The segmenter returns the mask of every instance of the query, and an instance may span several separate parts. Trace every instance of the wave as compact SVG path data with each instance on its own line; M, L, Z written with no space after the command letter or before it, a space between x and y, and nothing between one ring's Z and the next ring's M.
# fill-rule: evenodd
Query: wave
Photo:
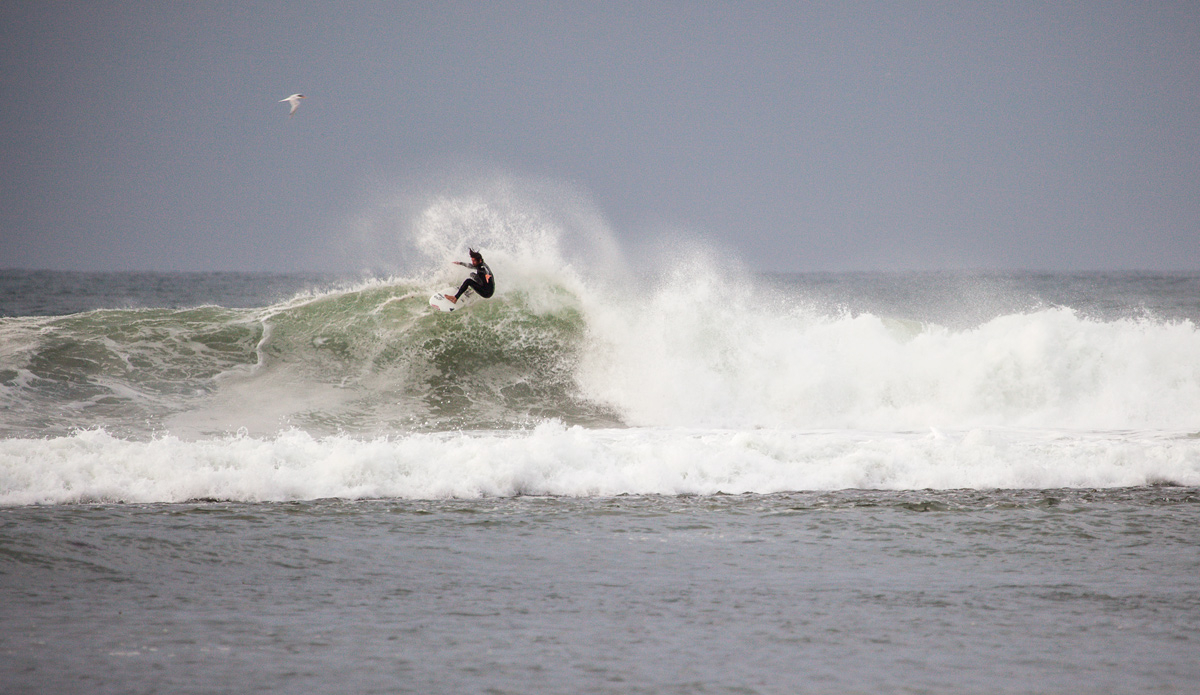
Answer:
M814 312L791 298L778 297L763 304L747 290L748 295L727 303L663 293L644 304L609 313L602 322L609 349L589 352L579 373L586 392L613 404L629 424L734 427L813 427L873 429L922 429L929 426L961 428L989 426L1048 427L1079 429L1196 428L1200 423L1200 333L1191 322L1133 318L1104 321L1087 318L1071 308L1055 307L995 317L977 326L960 329L868 314Z
M60 317L3 319L0 328L0 435L64 436L79 428L102 427L122 436L208 436L244 430L260 436L294 426L317 434L526 428L547 419L595 427L835 428L893 430L1003 426L1087 430L1200 430L1200 332L1189 320L1165 321L1147 317L1098 320L1063 306L997 316L974 326L956 328L886 316L815 308L800 291L771 287L753 278L682 263L669 275L622 289L588 286L567 266L555 274L521 267L518 260L501 257L492 263L504 284L495 298L450 315L432 312L426 300L441 279L393 279L306 295L264 308L102 310Z
M1130 487L1156 485L1200 486L1200 437L976 430L955 434L757 430L593 429L550 421L526 431L417 433L372 439L340 435L318 438L297 429L266 438L237 435L191 442L168 435L141 442L118 438L98 429L51 440L0 439L0 506L73 503L165 503L197 500L266 501L385 498L423 499L502 497L521 495L584 496L770 493L804 490L873 489L1021 489Z
M918 277L913 285L938 301L851 278L843 286L794 276L752 276L713 252L684 243L666 255L646 254L637 272L586 214L573 236L525 207L443 198L425 208L410 236L426 271L308 292L266 306L103 309L61 316L0 318L0 504L85 501L279 500L320 498L729 493L848 488L1097 487L1200 482L1200 337L1194 300L1197 278L1090 278L1061 292L1070 302L995 298L987 286L962 295L961 286L937 276ZM428 296L460 283L462 270L449 264L470 242L482 248L498 280L496 296L449 315L430 310ZM1063 279L1045 276L1016 286L1054 289ZM870 285L871 301L853 296Z
M126 435L173 429L204 434L246 428L271 431L293 424L328 431L399 427L420 429L511 427L554 416L578 423L613 423L611 413L577 396L572 375L586 328L577 308L561 289L550 287L537 295L512 290L501 300L447 315L429 311L429 289L406 281L390 281L303 297L263 309L105 310L63 317L6 320L2 335L7 354L0 380L8 433L65 433L80 427L103 426Z

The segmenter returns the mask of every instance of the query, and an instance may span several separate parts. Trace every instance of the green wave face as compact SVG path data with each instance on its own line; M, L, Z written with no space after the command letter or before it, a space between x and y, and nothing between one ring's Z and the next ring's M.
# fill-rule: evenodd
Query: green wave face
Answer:
M271 332L262 349L268 372L287 372L300 382L333 385L350 392L342 406L332 408L320 406L293 415L293 424L358 431L383 431L390 425L421 430L456 428L503 430L551 417L578 424L613 424L616 418L601 407L579 397L573 375L587 327L572 297L564 291L557 292L561 301L553 310L534 311L526 295L518 290L449 314L431 310L426 290L402 285L378 287L328 298L281 312L266 320Z
M0 388L7 413L3 419L6 435L56 435L82 427L102 426L130 437L184 426L205 431L238 429L239 418L222 416L250 407L261 429L297 426L313 431L385 434L393 431L518 428L552 416L570 424L617 424L614 414L579 397L573 375L587 331L575 298L564 290L552 290L553 302L540 301L535 311L525 293L514 291L446 315L429 308L427 290L405 284L380 284L261 309L107 310L56 318L7 320L3 325L5 354L0 355Z
M262 324L244 319L244 311L209 306L183 310L101 310L61 317L9 319L0 323L0 405L4 412L0 420L0 435L54 435L80 428L110 425L126 431L138 431L168 412L176 411L214 392L220 375L251 367L259 361L255 349L263 332Z

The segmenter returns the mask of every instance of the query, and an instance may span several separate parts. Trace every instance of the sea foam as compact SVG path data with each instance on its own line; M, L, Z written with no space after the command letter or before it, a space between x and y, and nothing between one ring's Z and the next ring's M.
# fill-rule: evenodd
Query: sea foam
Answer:
M588 301L589 349L576 375L586 394L612 405L629 425L879 429L969 428L1002 426L1082 430L1200 429L1200 332L1191 321L1164 321L1146 317L1099 320L1067 307L1048 307L999 315L965 328L858 312L818 310L806 303L803 288L767 289L751 278L725 274L713 267L685 270L635 299Z
M527 431L431 433L364 439L343 435L318 438L297 429L264 438L241 435L194 441L164 435L148 441L128 441L96 429L53 439L0 439L0 505L115 502L156 503L194 500L279 501L331 498L441 499L528 495L581 496L773 493L794 490L1121 487L1159 484L1200 485L1200 439L1181 433L1066 434L1060 431L981 429L950 433L934 430L918 433L807 430L591 429L549 421Z

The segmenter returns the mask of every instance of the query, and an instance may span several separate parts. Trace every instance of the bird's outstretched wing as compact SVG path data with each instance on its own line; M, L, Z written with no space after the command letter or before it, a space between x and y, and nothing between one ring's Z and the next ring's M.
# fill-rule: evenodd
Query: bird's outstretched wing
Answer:
M294 94L284 99L280 99L280 103L286 102L291 105L289 116L294 115L298 108L301 99L306 98L301 94Z

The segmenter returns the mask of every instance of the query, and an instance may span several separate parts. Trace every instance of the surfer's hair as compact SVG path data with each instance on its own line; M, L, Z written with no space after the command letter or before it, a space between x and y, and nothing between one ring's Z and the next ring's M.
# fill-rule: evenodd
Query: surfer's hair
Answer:
M473 249L469 248L469 255L473 260L478 259L481 263L483 260L482 254L477 251Z

